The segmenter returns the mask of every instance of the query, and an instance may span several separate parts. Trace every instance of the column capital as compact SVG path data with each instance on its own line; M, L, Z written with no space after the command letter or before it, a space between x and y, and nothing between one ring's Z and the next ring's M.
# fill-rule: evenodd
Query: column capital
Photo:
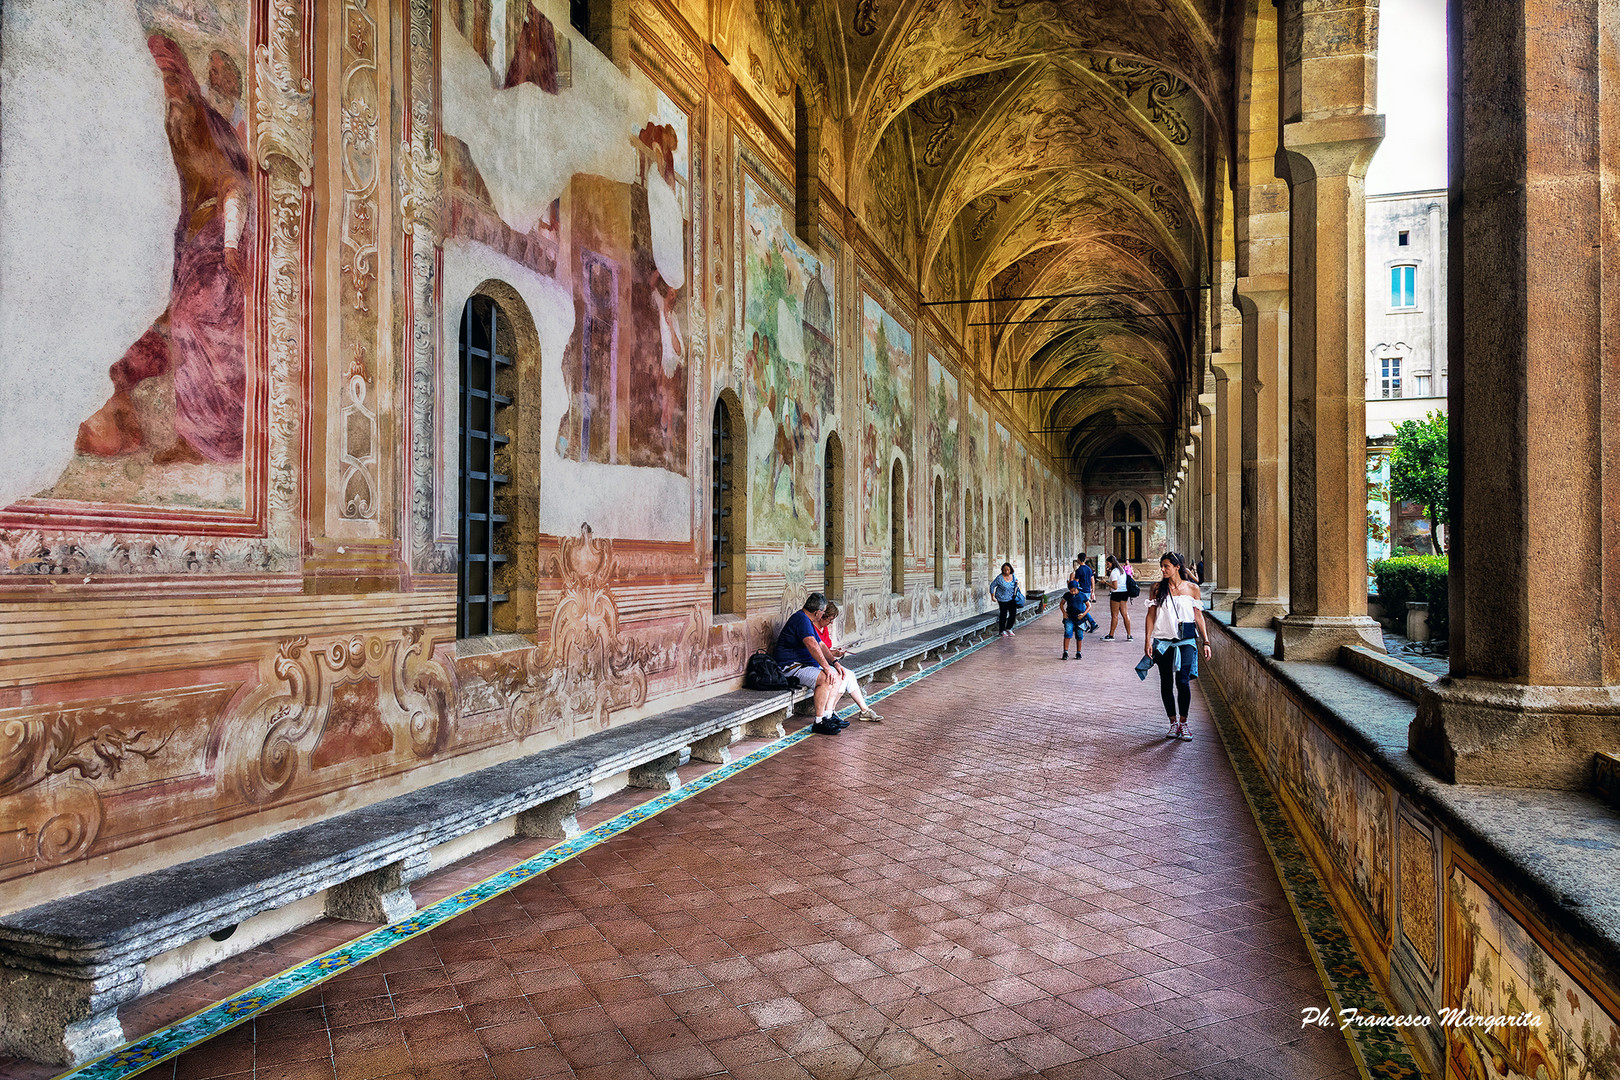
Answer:
M1289 278L1287 274L1264 274L1240 277L1236 280L1233 295L1233 303L1243 314L1251 316L1260 311L1273 312L1287 309L1289 300Z
M1330 176L1363 178L1385 134L1385 119L1383 115L1358 113L1289 122L1282 126L1282 142L1277 155L1277 175L1292 185Z

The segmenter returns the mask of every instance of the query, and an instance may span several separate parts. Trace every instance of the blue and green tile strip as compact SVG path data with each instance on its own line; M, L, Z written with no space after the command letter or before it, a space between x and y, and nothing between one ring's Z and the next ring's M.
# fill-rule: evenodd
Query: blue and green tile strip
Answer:
M655 816L800 742L811 734L807 726L695 779L673 792L658 796L480 883L422 909L406 919L374 930L322 955L289 968L228 999L124 1045L102 1057L58 1075L57 1080L123 1080L178 1055L406 941L431 930ZM992 638L973 645L868 696L875 703L999 639ZM857 712L853 705L839 712L845 719Z
M1204 679L1205 696L1215 724L1326 991L1333 1011L1353 1007L1363 1015L1396 1015L1377 988L1329 896L1329 892L1279 804L1260 766L1256 763L1228 705L1212 679ZM1351 1027L1343 1032L1361 1075L1369 1080L1401 1080L1425 1076L1403 1034L1392 1028Z

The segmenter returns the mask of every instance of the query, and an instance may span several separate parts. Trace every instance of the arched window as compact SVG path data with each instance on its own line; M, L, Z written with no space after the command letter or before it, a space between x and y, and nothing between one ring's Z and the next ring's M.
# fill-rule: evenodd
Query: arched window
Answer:
M843 590L844 552L844 471L842 442L836 432L828 433L824 454L824 588L828 598L841 599Z
M460 382L459 428L460 432L458 529L459 537L457 637L464 638L497 633L497 614L510 599L503 589L504 568L511 558L509 520L503 505L510 480L510 438L514 375L509 329L499 305L487 296L473 296L463 308L459 338Z
M906 522L906 483L903 463L897 459L892 466L890 495L891 525L891 591L896 594L904 594Z
M934 516L935 524L934 547L934 583L936 589L943 589L945 585L945 572L946 550L945 530L946 526L943 481L941 477L936 475L934 489Z
M1138 563L1142 558L1142 503L1134 498L1128 503L1122 498L1114 502L1111 515L1113 526L1113 552L1116 558Z
M746 613L745 590L746 515L741 512L740 492L744 491L744 471L746 460L746 437L740 404L730 389L722 393L715 407L711 436L711 474L712 496L711 520L713 609L716 615L741 615Z

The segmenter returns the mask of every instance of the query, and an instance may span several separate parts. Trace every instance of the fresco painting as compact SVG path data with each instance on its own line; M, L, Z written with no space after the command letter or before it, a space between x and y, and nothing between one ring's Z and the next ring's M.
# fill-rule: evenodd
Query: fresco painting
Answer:
M1544 1077L1572 1080L1620 1080L1620 1019L1606 1010L1503 906L1460 867L1452 866L1448 882L1445 1006L1479 1016L1515 1016L1530 1012L1543 1018L1540 1026L1445 1026L1448 1074L1466 1080L1531 1080Z
M1017 494L1012 481L1013 457L1013 444L1011 435L1000 422L995 422L990 472L999 493L995 524L995 541L998 549L993 553L996 561L1013 561L1016 567L1019 561L1015 557L1016 535L1012 528L1014 513L1012 503Z
M790 210L755 178L745 172L742 187L743 215L743 367L750 426L750 520L753 537L765 541L819 542L821 462L819 458L823 421L834 411L835 333L832 299L835 293L832 267L820 260L794 236Z
M944 500L944 520L946 524L946 551L961 552L961 537L958 502L961 479L961 450L959 408L959 386L957 380L941 363L938 358L930 355L928 361L927 442L930 460L940 463L943 474Z
M255 167L249 156L244 73L250 71L252 20L247 0L227 0L204 10L182 0L137 0L93 15L126 43L142 42L144 49L106 50L104 75L125 84L136 113L109 152L136 139L140 160L126 163L133 174L117 185L128 201L125 216L138 237L142 219L167 226L168 236L145 252L145 272L116 263L117 243L96 275L77 282L82 300L56 293L53 303L104 305L110 310L94 341L74 329L49 342L7 332L8 353L74 352L52 367L82 372L85 382L56 396L65 401L96 401L75 416L32 415L31 437L43 441L27 455L50 461L41 486L7 493L78 502L218 509L242 509L250 395L263 391L259 351L251 347L253 278L257 268ZM41 244L6 253L7 266L65 259ZM59 129L59 140L96 139L96 115L69 120L90 130ZM35 30L37 22L22 13L12 29ZM25 269L29 280L52 275L51 266ZM7 192L5 201L15 214L24 204ZM33 332L58 333L55 320ZM92 214L77 235L91 236Z
M912 476L913 454L912 345L911 333L899 324L872 295L863 293L862 341L866 415L862 444L862 495L866 510L864 540L867 549L878 550L886 548L890 539L889 496L889 473L894 451L898 449L907 463L908 512L916 486Z

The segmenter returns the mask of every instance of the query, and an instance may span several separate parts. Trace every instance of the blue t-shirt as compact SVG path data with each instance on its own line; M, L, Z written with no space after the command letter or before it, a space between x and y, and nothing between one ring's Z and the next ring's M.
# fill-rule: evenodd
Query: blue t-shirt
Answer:
M1076 576L1081 593L1088 595L1092 593L1095 574L1089 563L1082 562Z
M1078 619L1083 615L1087 605L1087 601L1084 593L1070 594L1065 592L1062 597L1063 613L1065 618L1072 619Z
M816 657L803 645L803 639L807 637L819 640L815 627L808 613L801 609L790 616L782 630L775 648L775 659L782 664L796 663L814 665L818 663Z

